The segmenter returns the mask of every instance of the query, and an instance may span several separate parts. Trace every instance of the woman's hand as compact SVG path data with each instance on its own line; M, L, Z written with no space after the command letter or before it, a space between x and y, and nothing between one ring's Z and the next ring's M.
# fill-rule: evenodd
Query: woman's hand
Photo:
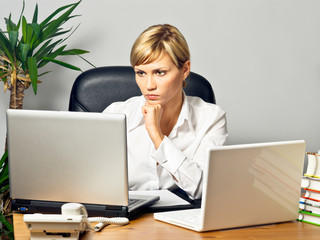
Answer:
M142 108L142 112L145 122L145 126L151 139L153 142L156 149L159 147L164 137L164 136L161 131L160 123L162 112L162 108L160 104L156 104L152 105L147 100L146 103Z

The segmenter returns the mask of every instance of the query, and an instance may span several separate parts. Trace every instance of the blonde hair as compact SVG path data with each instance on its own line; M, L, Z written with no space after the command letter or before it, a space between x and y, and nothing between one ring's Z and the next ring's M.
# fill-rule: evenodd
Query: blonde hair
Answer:
M185 62L190 59L190 54L188 44L183 36L177 28L168 24L164 24L162 25L155 25L151 26L142 32L139 37L135 41L131 50L130 58L130 62L132 67L153 62L164 52L168 53L174 63L178 68L182 68Z

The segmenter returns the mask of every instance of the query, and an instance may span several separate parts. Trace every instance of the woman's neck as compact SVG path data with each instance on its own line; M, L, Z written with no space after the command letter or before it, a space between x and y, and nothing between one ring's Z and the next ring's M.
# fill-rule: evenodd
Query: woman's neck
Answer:
M175 101L175 104L171 104L166 106L164 106L161 118L161 123L160 121L161 129L162 133L167 136L169 135L176 123L179 117L182 107L184 98L184 94L182 93L180 97L179 96L180 102L179 100Z

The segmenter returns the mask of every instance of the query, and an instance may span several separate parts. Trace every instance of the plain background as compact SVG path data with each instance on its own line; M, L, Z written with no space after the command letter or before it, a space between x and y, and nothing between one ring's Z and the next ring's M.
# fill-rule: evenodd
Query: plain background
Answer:
M129 65L129 54L133 42L144 29L151 25L161 23L169 23L178 27L188 41L191 52L192 71L201 74L210 81L216 94L217 104L226 110L227 114L229 135L228 144L248 143L304 139L307 143L307 151L317 151L320 147L320 19L320 1L316 0L157 0L83 0L74 13L82 16L72 19L65 28L80 25L76 32L67 40L68 48L81 48L91 52L84 57L97 66ZM39 72L53 71L40 79L44 82L39 85L36 97L30 88L25 92L24 109L68 110L69 96L73 82L79 73L50 63ZM26 0L25 14L27 21L31 21L35 3L39 3L39 19L42 20L57 8L73 1L65 0ZM4 29L4 18L12 14L12 19L17 22L22 6L22 0L10 0L0 6L0 27ZM9 91L5 95L1 89L0 96L0 154L3 153L6 128L5 114L9 103ZM60 58L86 70L92 67L77 57Z

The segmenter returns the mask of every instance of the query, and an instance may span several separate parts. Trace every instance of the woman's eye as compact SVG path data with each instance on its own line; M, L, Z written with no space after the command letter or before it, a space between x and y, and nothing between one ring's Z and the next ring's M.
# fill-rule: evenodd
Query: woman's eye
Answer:
M145 76L145 73L141 71L139 71L135 73L140 77L141 77Z
M164 71L159 71L158 70L157 75L161 76L165 75L166 72Z

